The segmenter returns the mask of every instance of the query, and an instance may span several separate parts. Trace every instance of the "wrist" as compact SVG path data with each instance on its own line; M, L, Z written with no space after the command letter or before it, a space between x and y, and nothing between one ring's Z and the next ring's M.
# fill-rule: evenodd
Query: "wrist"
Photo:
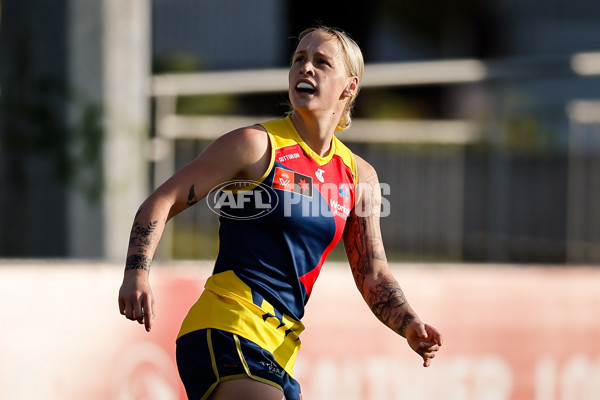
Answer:
M149 272L145 270L141 269L125 269L123 277L123 286L132 288L139 287L139 285L144 285L149 283Z
M125 265L125 272L133 271L149 273L152 258L143 254L132 254L127 257Z
M397 332L402 336L406 338L407 336L407 331L412 325L418 326L422 323L419 318L409 306L405 311L401 319L399 319L400 324L397 328Z

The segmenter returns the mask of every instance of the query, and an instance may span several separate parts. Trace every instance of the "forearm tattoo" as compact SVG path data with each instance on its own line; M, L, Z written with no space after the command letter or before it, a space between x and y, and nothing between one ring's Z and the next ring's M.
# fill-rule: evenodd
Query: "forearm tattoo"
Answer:
M128 257L127 256L125 270L136 269L142 269L149 272L151 262L151 258L145 255L139 254L135 254Z
M155 243L156 239L155 231L159 222L156 220L150 222L144 226L137 219L138 214L139 216L139 210L133 225L130 238L130 246L134 246L138 248L138 250L146 251Z
M138 252L152 254L154 246L158 239L156 231L158 224L158 220L151 221L146 224L142 224L138 219L142 211L141 207L136 214L130 237L129 243L130 247L135 247ZM127 256L125 270L136 269L142 269L146 271L150 270L152 258L146 255L140 253Z
M400 334L404 337L406 328L415 317L411 312L404 294L398 283L394 280L385 280L370 286L365 285L366 277L372 274L374 264L382 262L387 263L384 247L379 225L379 209L381 202L377 177L374 173L373 175L366 179L370 191L363 192L364 198L360 200L364 208L369 208L370 212L360 218L355 211L348 217L344 239L344 243L357 287L360 291L376 317L385 324Z
M403 336L405 336L406 327L415 317L408 311L404 309L407 304L407 300L402 290L396 281L384 281L371 288L367 296L367 302L371 307L372 313L385 324L395 330Z

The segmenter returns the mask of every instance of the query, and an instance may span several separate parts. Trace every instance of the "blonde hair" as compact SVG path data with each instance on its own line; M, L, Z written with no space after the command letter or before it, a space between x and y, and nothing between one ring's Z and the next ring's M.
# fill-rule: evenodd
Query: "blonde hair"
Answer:
M355 101L357 96L364 71L364 62L361 50L357 43L345 32L336 28L319 25L314 27L309 28L300 33L298 37L298 43L307 35L314 32L322 32L335 38L340 45L344 54L344 60L347 72L349 77L354 76L358 77L359 83L353 95L347 102L341 116L335 131L343 131L349 128L351 124L351 116Z

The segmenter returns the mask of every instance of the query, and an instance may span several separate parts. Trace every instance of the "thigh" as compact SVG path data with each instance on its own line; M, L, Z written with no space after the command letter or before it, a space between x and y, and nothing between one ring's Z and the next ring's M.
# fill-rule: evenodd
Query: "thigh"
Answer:
M179 375L186 390L188 399L193 400L207 399L209 395L219 383L219 378L213 366L213 362L211 358L211 345L208 340L207 331L196 331L183 336L177 340L176 354L176 358Z
M268 384L256 381L250 378L245 378L221 382L217 387L209 398L209 400L233 400L237 399L244 400L285 400L282 391Z
M237 335L215 329L205 329L188 333L177 340L177 363L181 379L185 387L189 399L194 400L219 399L272 400L301 400L300 387L296 380L277 364L272 354L254 343Z

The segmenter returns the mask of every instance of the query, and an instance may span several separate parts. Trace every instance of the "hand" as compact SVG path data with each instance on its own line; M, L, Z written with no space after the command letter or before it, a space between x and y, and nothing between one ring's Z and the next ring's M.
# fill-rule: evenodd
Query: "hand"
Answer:
M417 319L412 321L405 329L406 338L410 347L423 358L423 366L428 367L442 344L443 340L440 332L435 328L429 325L424 324Z
M136 321L141 324L144 324L147 332L150 332L155 315L154 306L154 298L148 280L148 272L141 269L125 270L124 280L119 292L119 305L120 313L128 319Z

